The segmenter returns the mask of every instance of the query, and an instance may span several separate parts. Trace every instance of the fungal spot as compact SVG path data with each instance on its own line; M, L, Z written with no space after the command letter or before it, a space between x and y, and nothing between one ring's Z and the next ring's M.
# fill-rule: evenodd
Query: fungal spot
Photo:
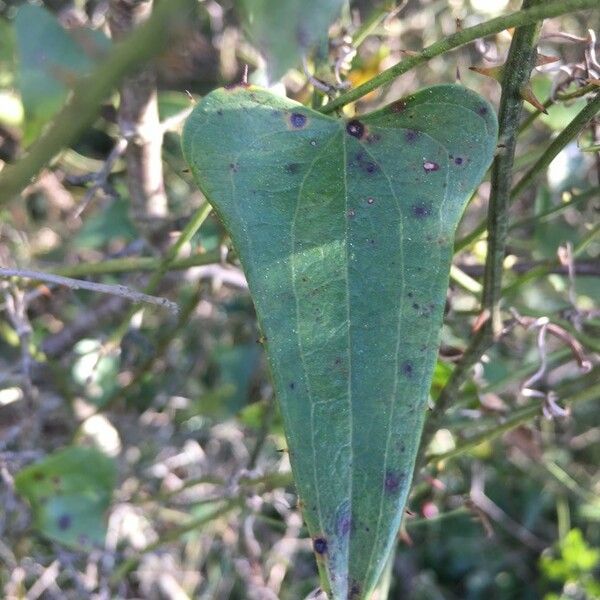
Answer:
M353 218L355 215L355 211L354 209L350 209L347 211L347 215L349 218Z
M364 135L365 129L364 125L360 121L356 120L352 120L347 123L346 128L347 133L352 136L360 139Z
M457 165L461 165L463 162L463 158L461 157L458 157L454 158L454 163Z
M413 364L409 361L405 361L402 365L401 367L401 371L406 377L410 378L413 376L414 370Z
M369 239L369 243L372 245L376 244L375 243L375 240L373 239Z
M364 167L367 173L371 174L377 171L377 166L376 164L372 162L367 162Z
M307 117L304 115L300 113L293 113L290 117L290 122L292 126L293 127L297 129L302 128L306 125L307 121Z
M487 107L485 106L480 106L478 110L478 114L482 116L486 115L488 111Z
M300 164L298 163L290 163L285 166L286 173L287 172L290 174L295 174L299 172L300 168Z
M223 111L222 109L218 109L217 112L218 115L221 116L223 115Z
M410 129L412 130L407 130L405 134L405 139L408 143L412 143L416 140L418 136L418 132L414 130Z
M374 204L375 200L373 197L369 197L368 199L367 197L367 204L372 205Z
M236 163L230 163L229 166L231 172L237 172L239 169L239 165Z
M423 203L419 203L412 206L412 212L413 216L419 219L425 218L429 216L431 212L429 206Z
M345 513L340 520L339 525L339 531L340 535L345 536L349 534L351 529L351 517L349 513Z
M342 360L340 357L336 357L335 361L334 359L334 364L337 365L341 364Z
M310 141L310 145L314 147L317 145L317 141L315 139L311 139Z
M407 106L407 102L405 100L401 99L391 104L391 110L396 113L400 113L404 111L405 110Z
M350 588L348 592L348 600L354 600L360 597L361 593L361 586L359 582L353 581Z
M423 168L426 173L433 172L439 170L440 166L436 163L432 161L426 160L423 163Z
M419 308L419 304L415 302L412 305L412 307L416 310L420 309Z
M394 494L398 492L404 476L402 473L398 474L388 470L385 477L384 486L387 493Z
M62 514L57 520L57 525L59 529L63 531L68 529L71 526L72 520L70 516L66 514Z
M290 382L289 384L289 388L292 390L296 389L295 388L295 382Z
M410 292L410 290L407 294L408 297L411 298L413 297L413 292Z
M320 537L313 539L313 548L316 553L320 555L321 555L327 552L327 542L325 538Z

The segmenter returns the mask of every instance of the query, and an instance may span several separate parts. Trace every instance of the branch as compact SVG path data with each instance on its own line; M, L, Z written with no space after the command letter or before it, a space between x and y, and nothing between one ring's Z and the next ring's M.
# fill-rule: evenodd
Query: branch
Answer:
M116 45L108 57L91 75L84 77L76 84L72 95L42 135L34 142L25 156L13 165L6 166L0 174L0 204L8 201L21 192L50 160L61 150L76 141L78 137L96 118L102 102L119 83L123 77L137 66L155 56L174 39L182 34L182 29L187 27L189 22L189 13L194 10L196 3L192 0L172 0L160 2L150 19L123 42Z
M162 247L165 242L165 219L168 209L168 202L164 185L162 157L163 129L159 120L156 78L152 65L146 65L123 79L120 90L120 99L118 113L118 122L122 135L128 143L125 152L127 168L127 182L131 203L130 207L134 224L152 246ZM109 0L109 22L111 34L115 40L125 39L137 27L148 21L152 12L154 1L132 2L128 0Z
M177 313L179 309L177 304L165 298L150 295L130 289L122 285L112 285L90 282L82 280L69 278L58 275L25 269L9 269L0 267L0 276L5 277L16 277L24 279L30 279L67 287L76 290L83 289L99 293L108 294L125 298L135 302L142 302L157 305L166 308L172 312Z
M388 69L356 88L342 95L322 108L321 112L328 114L337 110L343 106L355 101L376 89L389 83L396 78L419 65L424 63L435 57L467 44L479 38L485 37L515 27L531 26L535 22L580 10L597 8L599 0L554 0L487 21L481 24L467 28L427 47L419 53L409 57Z
M436 404L435 414L427 426L427 434L432 432L440 415L444 413L454 399L473 366L492 343L501 326L499 307L502 290L503 263L505 255L509 216L508 210L510 202L513 176L513 166L519 123L523 102L521 92L529 83L531 71L534 67L537 53L536 48L540 25L536 23L523 26L516 30L511 44L502 79L502 92L499 111L499 138L503 151L495 157L491 172L491 191L488 212L488 244L485 267L481 312L489 315L488 319L474 336L461 361L457 365ZM526 8L533 4L541 7L540 0L523 0ZM570 4L564 0L562 6Z

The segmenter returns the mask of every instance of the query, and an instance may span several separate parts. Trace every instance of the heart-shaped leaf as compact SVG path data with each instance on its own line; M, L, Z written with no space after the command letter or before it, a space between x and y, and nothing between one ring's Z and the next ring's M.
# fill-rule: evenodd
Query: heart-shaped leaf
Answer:
M184 152L199 185L228 228L244 268L260 321L285 427L294 477L318 562L334 599L365 598L371 592L393 547L409 489L437 352L455 229L468 199L492 160L498 127L491 105L461 86L446 85L428 88L372 114L348 121L329 117L262 90L243 87L215 90L200 102L186 123L183 139Z

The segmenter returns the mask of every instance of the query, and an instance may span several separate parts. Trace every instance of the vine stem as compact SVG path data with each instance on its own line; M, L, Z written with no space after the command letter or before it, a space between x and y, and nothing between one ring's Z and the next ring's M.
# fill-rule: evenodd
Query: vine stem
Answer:
M75 141L78 137L97 117L101 104L127 73L131 72L137 66L155 56L174 39L182 34L182 30L188 27L190 11L195 10L195 2L191 0L173 0L159 3L150 18L124 41L115 45L113 50L106 60L90 75L82 78L76 85L71 96L46 130L31 146L23 158L13 165L6 166L0 174L0 205L9 201L23 190L31 181L51 160L57 153Z
M424 63L435 57L462 46L477 39L501 32L509 28L529 26L534 27L536 22L575 11L596 8L598 7L598 0L554 0L530 7L530 3L524 2L524 9L485 22L462 30L430 45L414 56L410 56L359 86L340 96L320 109L325 114L331 113L352 102L357 100L378 88L387 84L396 78L419 65Z
M467 378L471 368L492 343L502 326L499 308L502 290L502 276L509 220L508 208L510 204L514 159L520 118L523 102L521 91L528 85L531 72L535 64L537 52L536 47L541 24L536 22L516 28L501 81L502 89L499 111L499 139L501 151L497 155L491 168L491 189L488 213L488 243L484 276L481 312L489 316L473 338L438 399L434 413L427 423L424 440L434 431L438 421L455 398L462 384ZM525 11L541 6L541 0L524 0ZM569 2L564 0L563 7Z
M578 113L552 142L538 159L515 185L510 194L511 201L517 198L533 183L538 175L545 170L559 153L581 132L600 110L600 93L597 93L585 107ZM486 223L482 222L463 238L455 243L455 251L465 248L482 235L486 229Z

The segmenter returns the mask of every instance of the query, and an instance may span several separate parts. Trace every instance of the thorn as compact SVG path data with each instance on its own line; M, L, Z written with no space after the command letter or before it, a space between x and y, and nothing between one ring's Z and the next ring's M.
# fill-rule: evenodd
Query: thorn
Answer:
M538 52L537 54L535 66L536 67L545 66L543 65L550 64L556 62L560 60L560 57L551 56L542 54Z
M480 74L494 79L499 82L501 81L504 69L504 64L490 67L486 67L470 66L469 69L470 70Z
M184 90L187 97L192 104L196 104L196 100L195 99L189 90L185 89L187 90Z
M538 100L534 94L530 84L529 83L521 89L520 92L521 97L526 101L532 105L537 109L544 114L548 114L547 110L542 103Z

